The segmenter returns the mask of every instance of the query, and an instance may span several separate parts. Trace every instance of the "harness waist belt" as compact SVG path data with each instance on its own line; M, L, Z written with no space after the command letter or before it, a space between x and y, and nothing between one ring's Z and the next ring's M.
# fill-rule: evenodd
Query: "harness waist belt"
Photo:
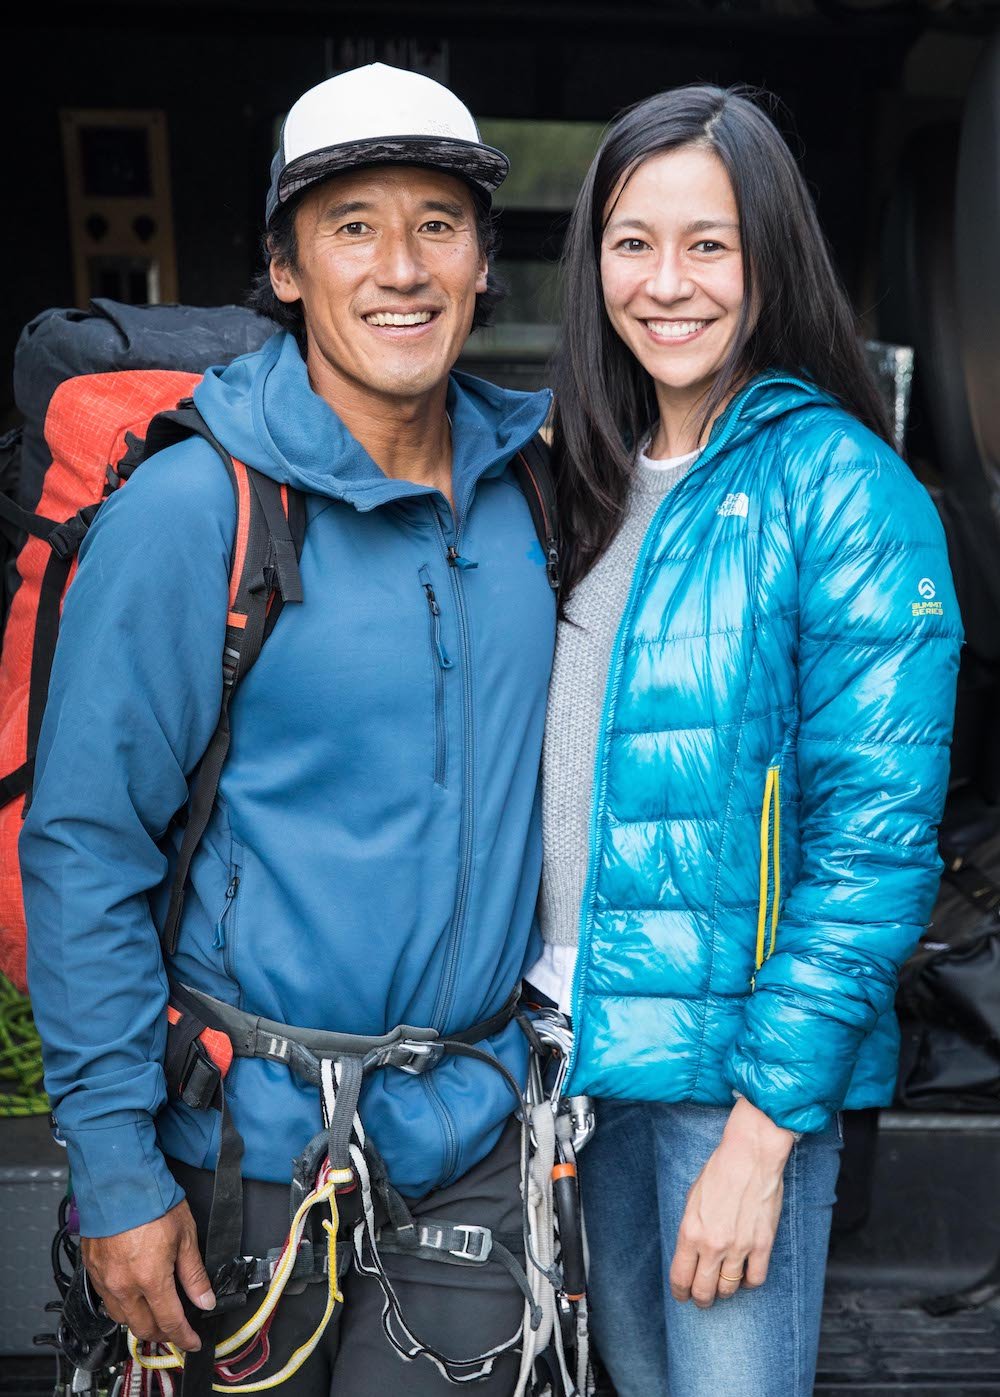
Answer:
M171 997L213 1027L222 1030L231 1041L234 1055L238 1057L270 1059L299 1068L302 1064L296 1047L318 1059L348 1056L374 1060L371 1065L392 1065L411 1072L420 1072L437 1061L441 1054L437 1050L447 1044L473 1045L498 1034L511 1022L516 1011L520 990L518 985L500 1010L490 1017L466 1029L443 1035L433 1028L399 1025L386 1034L375 1036L349 1034L287 1025L239 1009L205 993L181 984L173 984Z

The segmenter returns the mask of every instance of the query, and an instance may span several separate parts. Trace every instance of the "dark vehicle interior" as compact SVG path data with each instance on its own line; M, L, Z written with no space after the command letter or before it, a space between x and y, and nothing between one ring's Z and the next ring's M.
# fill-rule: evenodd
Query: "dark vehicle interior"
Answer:
M657 90L695 80L747 84L776 95L771 110L801 161L891 406L902 454L932 494L945 528L965 630L948 802L939 837L945 872L933 920L900 985L902 1053L897 1099L889 1110L848 1115L816 1392L942 1395L1000 1391L1000 514L1000 0L606 0L348 5L292 0L277 11L260 0L178 0L173 4L99 3L67 18L21 16L9 22L10 52L19 55L0 95L10 133L5 296L0 311L0 429L17 430L24 404L11 392L13 351L22 327L48 306L86 306L92 297L209 306L241 302L257 262L263 196L274 137L290 99L319 78L374 59L415 68L449 83L480 117L484 138L510 152L515 172L499 197L500 271L509 289L494 328L474 334L460 366L513 387L544 384L561 311L557 263L570 207L604 124L619 109ZM53 1326L43 1306L55 1297L49 1253L66 1172L44 1115L19 1110L26 1011L2 999L0 1018L0 1395L51 1393L54 1359L32 1337ZM119 132L110 146L86 142L89 130ZM115 218L127 203L130 223L121 233Z

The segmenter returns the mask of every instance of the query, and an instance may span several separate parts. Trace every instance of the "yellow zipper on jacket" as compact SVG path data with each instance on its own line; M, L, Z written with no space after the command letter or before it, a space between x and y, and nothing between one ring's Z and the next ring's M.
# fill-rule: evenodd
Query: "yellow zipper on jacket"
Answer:
M780 770L776 765L768 768L762 805L760 832L760 861L758 918L755 963L755 972L760 970L766 958L774 954L780 898ZM770 939L768 944L767 931L769 891L771 896Z

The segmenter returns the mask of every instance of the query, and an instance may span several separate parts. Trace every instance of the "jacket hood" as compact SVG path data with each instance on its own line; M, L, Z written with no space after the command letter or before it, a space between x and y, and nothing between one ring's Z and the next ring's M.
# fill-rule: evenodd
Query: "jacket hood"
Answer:
M360 510L369 510L395 499L432 492L431 488L386 476L326 402L310 386L306 366L292 334L280 331L255 353L237 359L227 366L210 368L194 392L195 403L214 434L231 455L283 484L350 503ZM447 404L453 427L453 469L456 506L462 510L477 479L500 472L513 455L528 443L544 422L552 400L549 392L513 392L464 374L450 374Z
M779 369L763 371L737 394L716 421L711 432L707 450L715 451L741 444L757 433L760 429L789 414L821 405L838 407L834 398L807 380Z

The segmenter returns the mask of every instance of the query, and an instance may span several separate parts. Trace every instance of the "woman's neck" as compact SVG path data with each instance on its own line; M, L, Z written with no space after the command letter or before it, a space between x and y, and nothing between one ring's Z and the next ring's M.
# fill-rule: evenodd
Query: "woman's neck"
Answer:
M687 455L701 448L707 441L715 421L731 400L733 393L728 394L708 420L703 423L704 405L712 386L712 382L684 389L676 389L658 382L654 384L659 411L659 422L654 432L648 453L652 459L663 459Z

